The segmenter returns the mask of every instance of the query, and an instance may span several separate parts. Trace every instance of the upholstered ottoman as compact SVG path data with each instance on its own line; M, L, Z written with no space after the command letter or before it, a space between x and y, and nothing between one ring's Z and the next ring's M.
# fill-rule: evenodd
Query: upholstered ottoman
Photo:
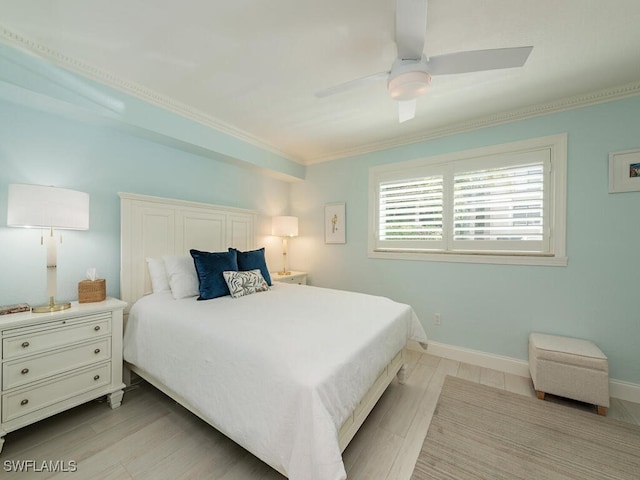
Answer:
M605 415L610 404L609 395L609 389L608 360L601 350L591 341L567 337L537 333L531 333L529 337L529 367L535 390L539 399L544 399L545 393L561 396L596 405L599 415Z

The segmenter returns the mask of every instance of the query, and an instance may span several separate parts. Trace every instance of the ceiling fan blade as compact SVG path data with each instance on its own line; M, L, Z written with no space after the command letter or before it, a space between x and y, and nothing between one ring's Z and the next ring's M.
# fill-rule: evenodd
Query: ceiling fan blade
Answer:
M467 51L447 54L431 57L427 59L427 68L430 74L434 75L449 74L455 74L489 70L519 67L523 66L527 60L533 48L531 45L524 47L504 48L487 50Z
M399 124L404 122L412 119L415 117L416 111L417 99L405 101L398 101Z
M390 72L381 72L370 75L353 80L316 92L315 97L322 98L339 93L358 87L363 86L374 81L382 80L386 80Z
M419 60L422 58L424 46L427 20L427 0L397 0L396 17L396 42L399 59L406 60L410 59L415 60Z

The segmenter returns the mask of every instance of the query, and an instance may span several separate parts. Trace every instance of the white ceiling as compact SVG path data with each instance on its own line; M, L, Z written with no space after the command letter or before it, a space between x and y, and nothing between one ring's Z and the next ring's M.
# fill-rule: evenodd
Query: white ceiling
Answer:
M398 125L396 103L390 99L384 81L322 99L314 97L316 91L369 74L389 70L395 55L395 0L101 0L0 0L0 23L2 27L68 58L61 62L98 70L103 81L119 85L135 85L204 114L208 124L218 125L302 163L311 163L420 140L444 132L511 118L516 112L535 111L540 105L640 82L640 0L433 0L429 1L425 49L426 56L469 50L532 45L534 49L524 68L434 77L429 91L418 100L416 119Z

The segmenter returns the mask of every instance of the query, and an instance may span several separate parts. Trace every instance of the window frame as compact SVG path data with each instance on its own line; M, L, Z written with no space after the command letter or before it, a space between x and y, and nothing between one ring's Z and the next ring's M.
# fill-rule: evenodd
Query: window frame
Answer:
M373 258L451 262L532 265L566 266L566 181L567 159L567 133L559 134L467 150L390 164L376 166L369 169L368 242L368 257ZM525 154L542 150L549 152L549 171L545 173L544 197L546 213L549 217L549 223L545 222L545 228L549 228L549 252L492 251L470 250L452 250L453 220L453 170L460 171L462 164L478 170L504 164L508 156ZM380 247L377 234L379 217L379 186L381 182L397 179L436 175L446 171L443 205L443 239L444 249L439 250L416 248Z

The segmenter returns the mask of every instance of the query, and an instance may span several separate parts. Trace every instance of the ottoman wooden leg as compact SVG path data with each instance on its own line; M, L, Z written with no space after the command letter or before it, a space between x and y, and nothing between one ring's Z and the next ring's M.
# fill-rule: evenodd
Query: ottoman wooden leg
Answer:
M597 411L598 415L602 416L606 416L607 414L607 407L602 406L598 405L597 407Z
M537 398L541 400L544 400L545 396L545 392L537 390L536 389Z

